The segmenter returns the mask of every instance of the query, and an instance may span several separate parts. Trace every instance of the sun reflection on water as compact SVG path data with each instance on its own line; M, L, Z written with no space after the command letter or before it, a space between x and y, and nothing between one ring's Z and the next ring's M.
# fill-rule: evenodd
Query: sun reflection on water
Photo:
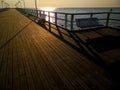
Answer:
M53 7L42 7L44 8L40 8L40 10L49 11L54 11L56 9Z
M47 10L48 11L53 11L57 8L51 7L43 7L39 9L47 12L43 13L46 15L46 18L45 18L47 22L49 19ZM51 16L50 18L50 22L54 22L54 18L51 18L52 17L54 17L54 13L50 13L50 17Z

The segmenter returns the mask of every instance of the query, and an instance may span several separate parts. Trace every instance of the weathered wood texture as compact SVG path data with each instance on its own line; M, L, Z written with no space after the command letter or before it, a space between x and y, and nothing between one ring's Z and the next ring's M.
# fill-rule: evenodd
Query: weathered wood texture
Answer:
M69 90L110 90L111 82L105 74L105 71L83 55L64 43L44 29L33 22L26 17L25 17L17 11L14 9L10 9L6 11L1 13L0 14L0 90Z

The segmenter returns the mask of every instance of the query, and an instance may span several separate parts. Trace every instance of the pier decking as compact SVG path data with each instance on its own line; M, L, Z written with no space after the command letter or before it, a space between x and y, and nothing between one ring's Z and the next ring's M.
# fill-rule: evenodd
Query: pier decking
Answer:
M69 90L110 90L110 89L112 85L111 79L107 76L105 70L96 64L86 57L81 53L78 52L62 41L57 38L53 35L40 26L33 22L16 10L14 9L10 9L8 10L0 13L0 90Z

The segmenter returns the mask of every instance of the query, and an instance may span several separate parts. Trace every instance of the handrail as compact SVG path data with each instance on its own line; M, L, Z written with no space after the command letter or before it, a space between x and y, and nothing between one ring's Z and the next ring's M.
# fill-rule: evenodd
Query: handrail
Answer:
M81 13L69 13L59 12L51 11L37 10L37 11L34 9L24 9L24 10L21 8L18 9L21 10L32 15L37 17L37 13L38 14L38 18L42 15L40 14L45 14L46 16L46 21L49 22L49 26L51 22L53 24L54 24L58 26L66 29L72 31L79 29L76 25L75 19L78 18L79 18L84 15L85 16L86 14L86 16L91 18L94 17L98 17L94 15L104 15L104 16L103 18L99 18L97 19L101 22L102 21L104 21L104 25L105 27L109 27L111 22L111 21L115 21L120 23L120 16L119 18L115 18L111 17L113 14L116 15L120 15L120 12L97 12Z
M8 9L9 8L0 8L0 12L2 12Z

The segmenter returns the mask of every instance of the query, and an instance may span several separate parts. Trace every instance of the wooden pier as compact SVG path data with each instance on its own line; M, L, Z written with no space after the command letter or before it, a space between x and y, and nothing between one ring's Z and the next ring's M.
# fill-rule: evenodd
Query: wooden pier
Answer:
M7 9L9 10L0 13L0 90L109 90L112 88L113 84L111 79L105 70L96 64L91 60L83 54L70 47L70 46L65 43L57 38L52 34L26 17L16 10L14 9Z

